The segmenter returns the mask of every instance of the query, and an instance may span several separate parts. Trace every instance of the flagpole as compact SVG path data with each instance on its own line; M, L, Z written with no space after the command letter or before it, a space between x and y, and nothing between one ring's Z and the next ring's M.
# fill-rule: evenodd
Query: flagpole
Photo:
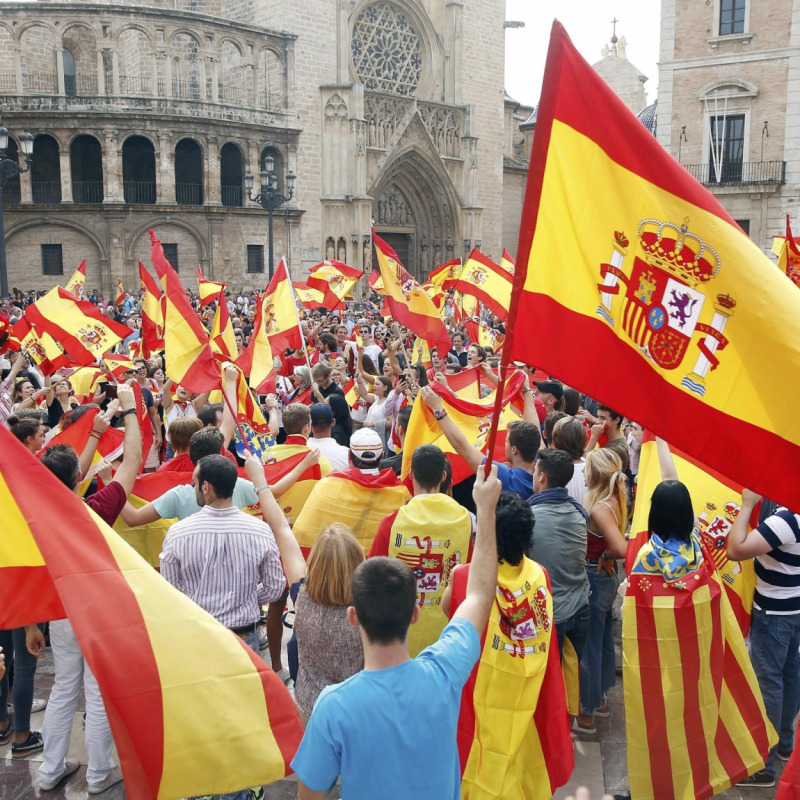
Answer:
M301 336L301 344L308 369L311 370L311 365L309 356L307 350L306 340L301 322L299 317L299 313L297 305L298 299L295 293L285 255L281 259L285 264L285 270L289 287L298 328Z

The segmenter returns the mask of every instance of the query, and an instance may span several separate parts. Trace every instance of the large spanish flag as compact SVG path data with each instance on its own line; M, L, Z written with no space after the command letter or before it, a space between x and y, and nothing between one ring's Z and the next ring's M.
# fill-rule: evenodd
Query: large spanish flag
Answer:
M481 656L462 692L457 738L462 771L461 797L465 800L491 800L505 798L524 798L528 800L547 800L568 780L575 764L552 609L552 593L547 572L537 563L524 556L520 565L499 564L495 599L483 637ZM451 615L465 598L468 568L459 568L453 573Z
M50 334L45 331L38 331L24 315L10 329L10 349L18 351L21 347L25 348L29 355L38 366L44 375L50 375L60 368L72 366L73 362Z
M705 561L698 536L688 545L654 536L640 550L631 571L623 609L623 675L627 736L627 758L631 796L641 800L702 800L719 793L762 768L768 751L778 739L767 717L761 695L742 634L712 561Z
M5 524L0 543L0 608L16 594L27 604L12 626L59 617L40 601L39 581L54 585L84 655L100 687L119 756L127 795L132 800L153 800L229 792L279 779L286 775L303 733L291 696L272 670L240 639L169 584L150 567L79 499L35 460L7 430L0 430L0 506ZM209 725L209 708L225 708Z
M398 509L410 499L409 492L389 467L376 475L365 473L353 468L341 471L334 471L316 483L294 523L293 532L302 548L311 548L321 532L333 521L332 510L335 509L335 520L348 526L367 554L370 549L381 522L384 518ZM279 504L285 505L282 497Z
M210 345L213 352L218 355L218 360L225 361L231 361L237 358L239 354L237 348L233 325L225 298L224 290L219 290L217 297L217 305L210 335Z
M363 271L336 260L322 262L311 268L309 277L307 281L309 288L318 290L323 293L323 306L331 311L345 308L345 298L363 275Z
M463 295L468 295L476 298L502 320L507 318L511 300L511 293L513 282L513 277L506 269L502 268L478 250L474 249L470 254L453 286Z
M412 275L408 273L391 247L373 232L373 240L381 275L385 289L389 309L392 319L409 328L413 333L429 342L432 347L435 343L441 352L447 352L451 345L448 333L436 307L431 299Z
M79 299L62 287L56 286L33 304L26 308L25 317L36 329L37 334L48 333L56 340L64 351L77 363L84 366L92 365L99 357L133 332L130 328L107 317L91 302Z
M143 355L146 359L150 354L164 349L164 297L160 287L140 261L139 266L140 283L142 292L141 299L142 321L141 338Z
M495 413L495 397L494 393L482 399L465 400L435 381L429 385L441 397L443 406L450 418L462 431L471 444L486 453L488 445L488 436ZM471 471L462 459L456 455L430 410L424 402L416 402L413 406L403 450L402 479L406 478L410 470L413 452L421 444L434 443L449 455L453 468L453 484L458 483L471 475ZM519 418L511 404L520 394L524 384L524 376L520 373L514 373L508 382L498 423L498 434L493 452L494 460L505 462L505 435L508 422Z
M755 585L755 573L752 559L739 562L727 558L727 536L741 508L742 487L688 455L672 448L672 457L679 478L689 489L698 521L701 541L706 557L712 558L737 620L744 636L748 635ZM648 518L652 494L662 479L656 443L652 436L647 434L640 454L637 495L626 558L626 573L630 573L641 548L648 540Z
M800 458L800 419L790 386L800 377L800 293L743 232L710 192L697 183L643 127L602 79L579 55L559 22L553 26L524 205L513 300L503 359L531 362L634 419L713 468L789 507L800 507L800 484L795 477Z
M78 267L71 277L65 287L67 291L79 298L84 297L84 291L86 275L86 261L84 258Z
M225 289L228 285L227 283L208 280L204 278L200 265L198 263L197 268L197 275L200 303L201 306L207 306L216 301L225 303Z
M151 229L150 234L152 248L151 257L162 286L166 300L164 317L165 321L164 336L168 376L172 381L197 394L216 388L220 383L220 370L209 344L209 337L199 318L190 305L179 277L164 255L163 248L155 233Z

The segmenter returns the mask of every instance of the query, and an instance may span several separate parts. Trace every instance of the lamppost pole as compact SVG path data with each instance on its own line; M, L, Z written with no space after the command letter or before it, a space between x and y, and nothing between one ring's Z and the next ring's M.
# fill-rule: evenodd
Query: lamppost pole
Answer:
M263 168L260 173L260 184L261 190L259 194L253 196L254 178L253 174L246 174L244 180L250 201L257 203L268 212L268 259L269 280L273 278L274 268L273 235L273 211L293 198L296 176L290 171L286 176L288 191L287 195L280 193L277 188L278 182L278 175L274 172L275 160L272 156L268 155L264 159Z
M6 154L9 140L9 132L4 126L0 125L0 299L5 299L9 295L5 242L3 207L3 188L6 182L13 177L29 171L32 162L33 136L27 131L23 132L19 137L21 149L27 163L24 168Z

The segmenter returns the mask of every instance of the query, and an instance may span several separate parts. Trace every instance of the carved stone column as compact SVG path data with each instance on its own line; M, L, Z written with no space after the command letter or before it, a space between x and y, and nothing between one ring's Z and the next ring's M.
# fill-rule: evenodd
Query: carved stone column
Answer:
M61 185L61 201L64 205L73 203L72 187L71 180L71 166L70 153L68 148L64 147L59 150L60 175Z
M176 201L174 166L174 156L171 135L160 131L157 135L158 140L157 165L157 203L175 205Z

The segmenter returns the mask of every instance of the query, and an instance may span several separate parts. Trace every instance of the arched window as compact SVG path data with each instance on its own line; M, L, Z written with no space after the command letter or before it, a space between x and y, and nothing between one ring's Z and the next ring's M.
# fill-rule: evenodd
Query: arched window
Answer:
M75 57L71 50L65 47L62 52L64 75L65 94L68 96L75 96L77 93L76 70Z
M45 204L60 203L62 198L61 191L61 181L59 147L55 139L48 135L37 135L34 140L31 170L32 198L34 204Z
M150 140L142 136L131 136L124 141L122 154L123 160L123 185L125 202L129 204L156 204L156 171L154 146Z
M203 153L197 142L192 139L182 139L175 147L175 178L176 200L179 205L203 205Z
M80 135L73 140L70 149L70 159L73 202L78 203L102 203L104 198L103 185L103 172L102 149L97 139L89 135Z
M3 186L3 202L10 204L18 204L21 202L20 181L20 177L17 172L13 172ZM19 164L19 152L17 143L13 138L9 138L7 148L5 152L8 159L15 163Z
M241 152L235 144L229 142L224 145L220 152L221 200L223 206L234 207L241 207L243 200L243 161Z
M264 170L265 158L270 155L274 161L273 171L277 177L276 189L282 193L284 188L285 177L284 162L283 157L280 151L274 147L269 146L262 149L258 171Z

